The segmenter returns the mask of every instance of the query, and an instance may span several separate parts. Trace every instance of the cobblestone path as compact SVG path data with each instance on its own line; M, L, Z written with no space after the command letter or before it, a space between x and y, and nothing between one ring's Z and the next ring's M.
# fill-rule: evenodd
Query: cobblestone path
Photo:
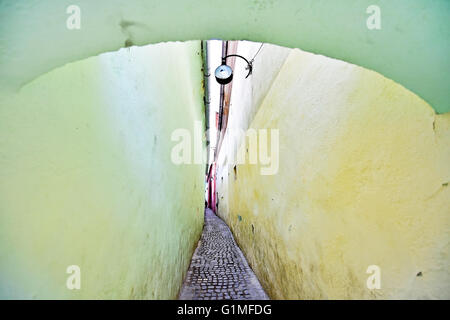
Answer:
M201 238L195 251L178 299L185 300L216 300L227 299L236 300L259 299L268 299L268 297L262 288L259 282L236 243L230 230L226 224L209 209L205 210L205 224Z

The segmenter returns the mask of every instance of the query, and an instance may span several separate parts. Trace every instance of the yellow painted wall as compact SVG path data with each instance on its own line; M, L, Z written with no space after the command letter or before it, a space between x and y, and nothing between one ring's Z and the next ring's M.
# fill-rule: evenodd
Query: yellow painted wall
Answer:
M204 165L175 166L171 161L171 149L175 143L170 140L172 131L178 128L193 130L195 120L203 121L202 63L200 41L184 43L168 43L123 49L66 65L37 78L17 92L3 93L0 99L0 298L107 298L127 298L144 299L176 298L203 223L204 183ZM66 289L66 267L77 264L81 269L81 291Z
M427 103L398 84L374 72L340 61L296 50L292 50L260 107L251 125L255 129L267 128L280 129L279 172L274 175L260 175L260 165L236 165L236 179L232 169L228 170L228 182L219 188L219 197L227 193L228 203L219 208L219 214L227 221L253 269L271 298L303 299L390 298L450 298L449 276L450 176L450 114L437 115ZM371 290L366 287L368 265L378 265L381 269L381 290ZM229 169L235 164L229 161Z

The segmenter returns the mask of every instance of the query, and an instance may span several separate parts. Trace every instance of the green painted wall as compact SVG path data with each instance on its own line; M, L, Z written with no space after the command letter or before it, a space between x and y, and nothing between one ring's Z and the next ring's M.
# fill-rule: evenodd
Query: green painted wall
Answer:
M283 1L269 0L164 0L78 0L74 3L70 0L26 1L4 0L0 2L0 87L21 85L41 74L66 63L108 51L113 51L131 43L139 45L174 40L208 39L213 38L249 40L272 43L293 48L298 48L356 64L374 70L399 83L423 98L440 114L450 110L450 91L447 86L450 81L450 22L450 2L446 0L290 0ZM66 29L66 7L76 3L81 8L81 30L71 30ZM365 10L371 5L378 5L381 10L381 30L370 30L365 26L368 15Z
M39 77L16 92L0 96L0 298L116 298L155 299L176 297L203 224L204 181L204 165L175 166L171 161L171 149L174 144L170 139L173 130L184 127L192 132L195 120L204 121L200 41L184 43L169 43L123 49L66 65ZM66 289L66 267L77 264L81 269L81 290Z

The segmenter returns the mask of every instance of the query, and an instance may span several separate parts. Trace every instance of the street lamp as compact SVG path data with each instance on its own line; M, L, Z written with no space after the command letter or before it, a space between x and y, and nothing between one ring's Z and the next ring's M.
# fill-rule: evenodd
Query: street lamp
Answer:
M244 59L247 64L246 70L250 70L245 78L249 78L248 77L252 72L252 62L250 62L245 58L242 56L236 54L232 54L226 56L222 58L222 64L216 68L215 72L215 76L216 80L219 84L223 85L227 84L231 82L233 78L233 71L231 67L226 64L226 59L229 57L238 57Z

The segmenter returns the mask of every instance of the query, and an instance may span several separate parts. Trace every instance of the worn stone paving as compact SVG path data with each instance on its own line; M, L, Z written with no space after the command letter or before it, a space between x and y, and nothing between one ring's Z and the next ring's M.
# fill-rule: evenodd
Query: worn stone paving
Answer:
M227 225L209 209L205 209L205 223L202 235L194 254L179 296L180 300L220 300L224 299L235 300L269 299L266 294L235 241L231 232Z

